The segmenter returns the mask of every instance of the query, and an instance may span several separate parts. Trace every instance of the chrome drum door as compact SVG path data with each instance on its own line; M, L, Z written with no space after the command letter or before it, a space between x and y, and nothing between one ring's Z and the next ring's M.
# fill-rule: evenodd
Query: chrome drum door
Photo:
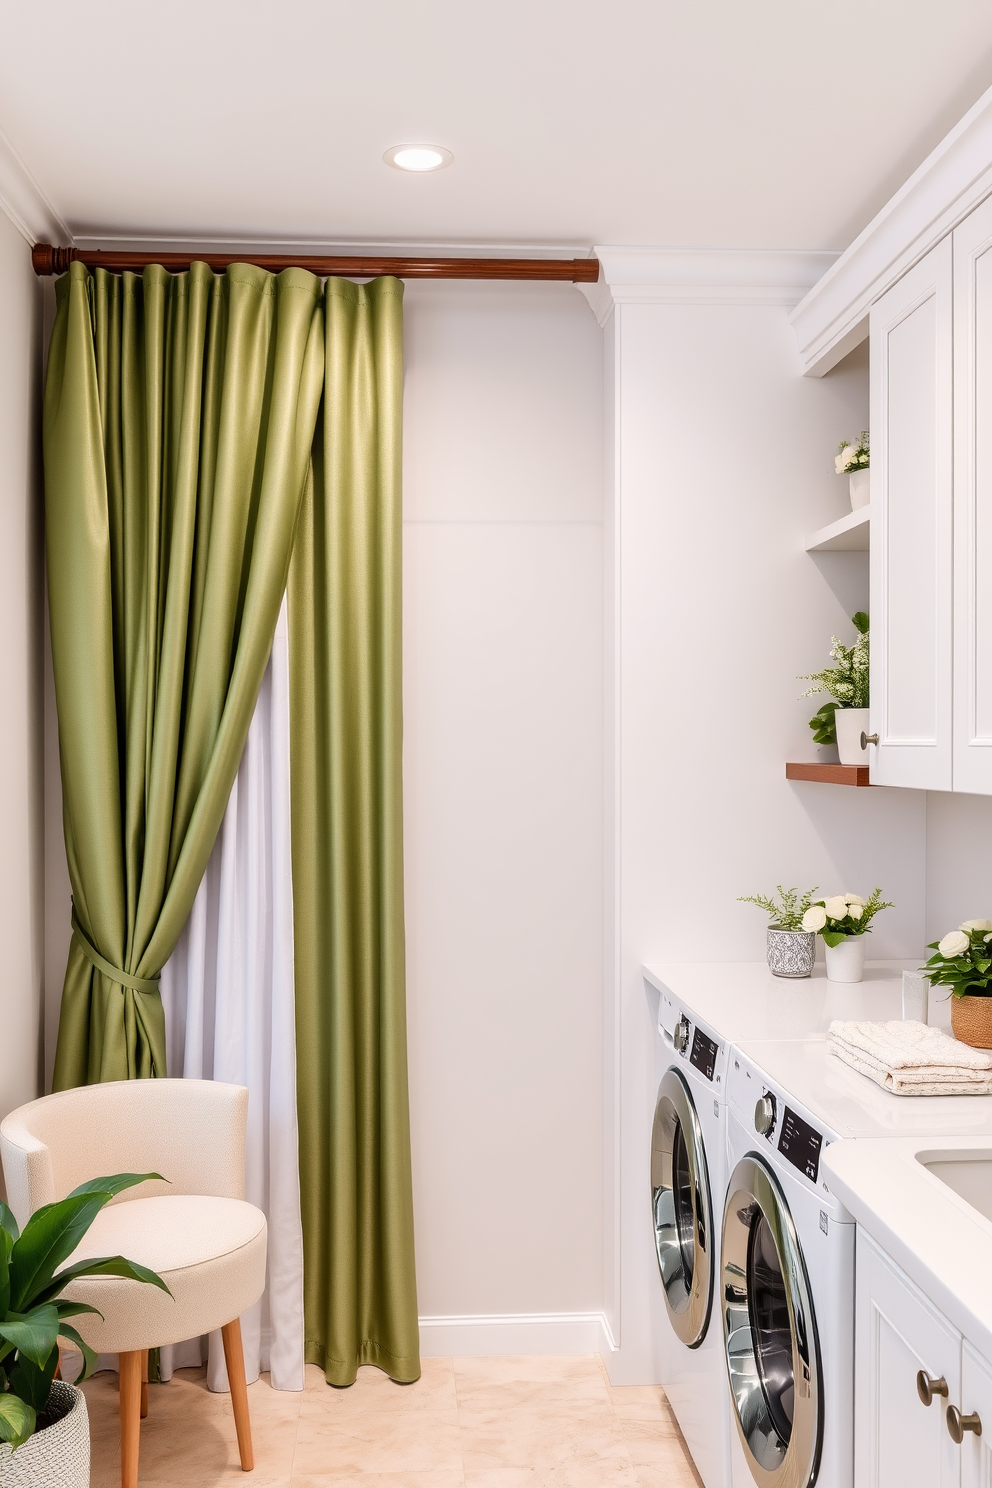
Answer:
M689 1348L696 1348L704 1339L710 1316L714 1280L712 1204L702 1134L689 1088L677 1069L669 1069L661 1082L655 1113L652 1139L651 1172L653 1223L656 1251L670 1319L677 1335Z
M793 1220L778 1182L763 1160L753 1155L740 1160L731 1177L724 1213L721 1267L724 1335L735 1421L750 1472L760 1488L807 1488L816 1481L823 1436L822 1382L818 1340L808 1279Z

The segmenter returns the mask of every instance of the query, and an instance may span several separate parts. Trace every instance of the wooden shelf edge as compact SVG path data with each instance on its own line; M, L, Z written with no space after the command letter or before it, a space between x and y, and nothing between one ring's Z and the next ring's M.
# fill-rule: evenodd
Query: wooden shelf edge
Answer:
M786 762L786 776L788 780L808 781L856 787L871 787L869 766L863 765L848 765L807 762Z

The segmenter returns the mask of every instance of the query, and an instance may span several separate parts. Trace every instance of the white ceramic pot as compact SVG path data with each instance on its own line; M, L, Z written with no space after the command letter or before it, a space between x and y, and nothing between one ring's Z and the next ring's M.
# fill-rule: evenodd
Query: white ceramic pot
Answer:
M0 1483L6 1488L90 1488L90 1439L85 1398L80 1390L65 1382L53 1381L48 1408L53 1412L64 1411L57 1421L32 1435L15 1453L7 1443L0 1443Z
M835 946L825 945L826 973L827 979L834 982L851 983L862 982L863 976L865 953L865 935L847 937Z
M868 505L870 501L870 471L868 467L850 472L849 477L849 488L852 511Z
M869 763L868 748L861 749L861 734L870 732L869 718L870 714L868 708L842 708L838 707L834 714L839 762L844 765L860 765Z

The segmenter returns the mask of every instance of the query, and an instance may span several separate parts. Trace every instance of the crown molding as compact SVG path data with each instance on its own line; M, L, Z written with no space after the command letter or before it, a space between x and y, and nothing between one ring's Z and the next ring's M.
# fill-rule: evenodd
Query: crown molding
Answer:
M71 245L73 241L70 231L38 183L31 174L1 129L0 132L0 207L30 245L42 240L62 245Z
M601 325L605 325L615 305L624 303L718 305L744 304L794 307L834 262L835 253L814 251L658 248L617 246L598 246L593 250L602 265L598 284L576 287L584 294Z
M992 192L992 91L991 87L911 176L797 306L791 316L806 374L823 375L868 334L868 311L873 303Z

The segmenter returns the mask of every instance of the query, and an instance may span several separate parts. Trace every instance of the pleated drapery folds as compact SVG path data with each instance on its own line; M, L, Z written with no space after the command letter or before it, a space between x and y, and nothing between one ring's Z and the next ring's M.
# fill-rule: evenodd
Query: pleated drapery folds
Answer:
M186 923L231 797L289 574L289 712L297 1092L307 1357L335 1384L351 1383L360 1364L376 1364L403 1382L419 1377L406 1051L402 843L401 534L402 284L387 278L362 287L289 269L277 277L241 264L216 277L202 263L175 277L156 267L120 278L76 264L59 284L44 413L48 578L67 855L75 908L56 1059L55 1087L166 1073L165 1021L157 980Z
M185 924L226 809L265 668L285 585L323 383L322 285L306 271L288 270L277 277L243 264L217 277L202 263L174 277L158 267L120 277L75 264L57 286L58 307L49 354L44 420L48 584L68 867L74 902L74 932L65 976L54 1087L166 1073L164 1022L157 979Z
M326 344L323 425L315 443L313 484L304 499L289 583L292 819L301 1185L308 1362L321 1364L330 1383L351 1384L359 1364L377 1364L398 1381L414 1380L420 1373L414 1258L406 1048L402 820L401 578L402 284L382 278L364 287L331 279L325 297Z

